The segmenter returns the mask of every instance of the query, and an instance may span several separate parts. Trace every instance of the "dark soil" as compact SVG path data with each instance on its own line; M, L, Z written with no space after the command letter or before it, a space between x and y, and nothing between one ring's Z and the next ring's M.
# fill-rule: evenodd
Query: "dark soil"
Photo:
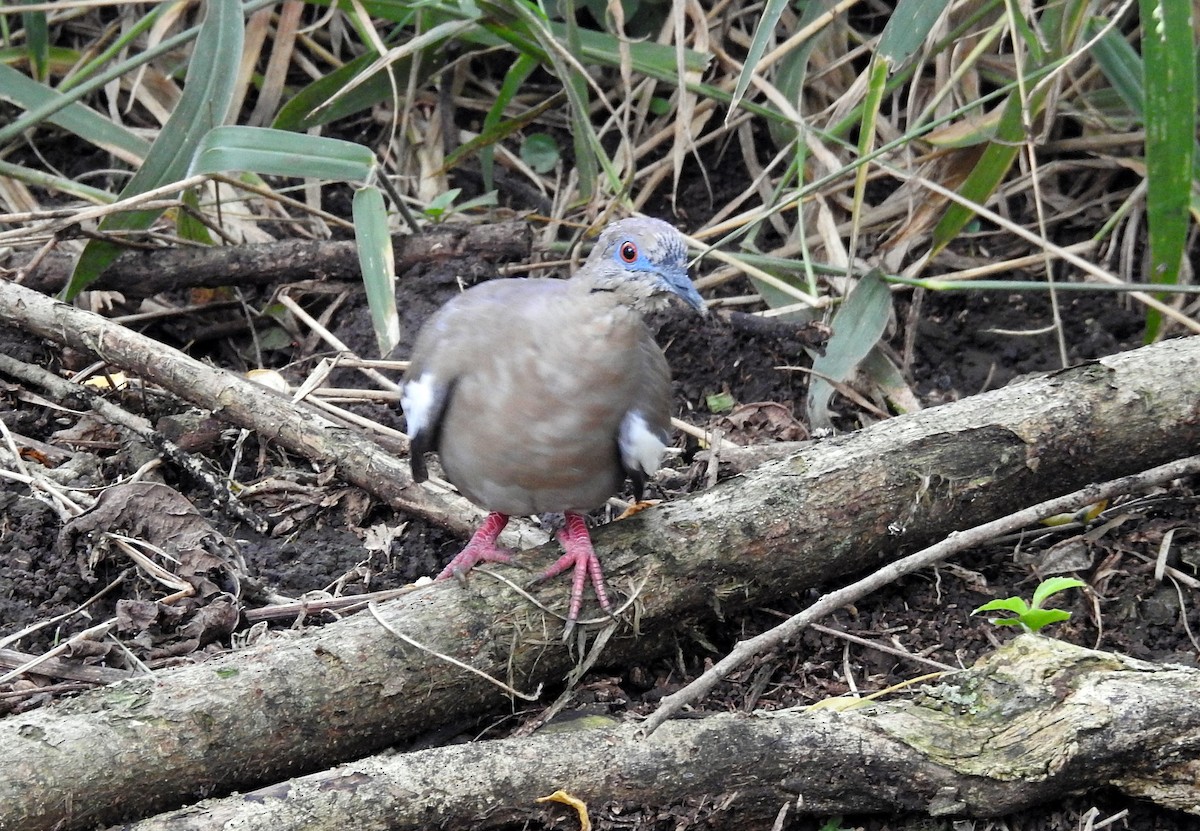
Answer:
M828 626L950 666L969 665L1009 635L970 611L995 596L1028 595L1041 578L1060 571L1082 577L1092 590L1064 595L1073 618L1053 632L1059 638L1152 660L1195 665L1200 651L1191 633L1200 631L1194 591L1154 579L1154 562L1165 532L1176 529L1171 564L1191 575L1200 563L1200 529L1195 491L1182 487L1120 506L1131 518L1087 543L1055 546L1079 531L1045 529L973 551L940 569L912 576L825 622ZM110 394L154 422L166 416L192 426L183 430L219 470L232 470L245 486L275 480L246 501L272 528L260 534L212 509L207 493L167 465L154 474L185 495L219 534L198 545L206 552L234 540L251 578L243 600L249 607L264 605L267 591L295 597L307 592L358 593L399 586L437 570L463 543L444 531L374 504L358 490L318 479L307 464L224 425L207 423L174 400L131 393ZM234 634L218 619L204 619L203 603L166 617L141 605L166 593L117 553L90 550L85 537L71 541L55 509L21 483L0 479L0 641L29 625L63 615L104 590L83 615L69 617L3 646L38 655L70 635L115 614L123 618L122 642L152 668L227 649ZM711 315L707 321L671 312L653 319L675 374L676 412L696 425L725 417L708 414L707 395L728 392L746 417L725 419L722 426L742 442L803 438L804 374L778 367L806 363L805 336L791 329L748 325L737 316ZM1060 367L1054 336L997 333L1040 331L1052 318L1044 295L967 294L926 295L919 310L911 376L924 402L938 403L1003 385L1019 375ZM788 651L764 655L723 683L703 707L715 711L798 706L850 691L873 692L929 671L929 666L810 628ZM137 470L148 452L92 416L57 408L11 379L0 379L0 414L9 431L65 451L55 474L64 489L106 487ZM688 681L733 645L803 608L819 593L680 636L680 653L614 674L601 668L580 685L578 706L610 713L651 711L663 694ZM1196 820L1101 792L1001 820L952 823L910 818L844 818L840 824L796 819L788 828L922 828L1023 829L1082 828L1127 811L1111 828L1193 829ZM1141 319L1106 295L1076 294L1065 297L1062 308L1070 361L1081 361L1140 345ZM493 266L478 261L427 267L402 276L400 286L404 355L419 324L460 285L487 277ZM34 676L0 686L0 714L40 706L60 694L56 679ZM9 331L1 334L0 352L56 370L78 359ZM362 301L353 298L331 320L336 334L364 355L374 352ZM312 359L294 339L267 331L258 337L278 348L263 352L295 382ZM201 343L202 354L239 370L251 353L245 334ZM599 827L721 827L717 816L689 825L683 808L678 816L623 816L619 824L599 819ZM99 641L77 660L94 665L124 666L125 655L109 641ZM188 581L206 586L207 598L223 598L220 567L205 560ZM703 481L702 464L683 461L665 496ZM389 548L370 547L371 528L404 528ZM400 427L398 414L380 405L358 409L381 423ZM903 322L891 338L897 355L903 352ZM898 320L906 321L910 298L898 296ZM149 333L179 346L165 327ZM339 386L357 383L348 371L335 381Z

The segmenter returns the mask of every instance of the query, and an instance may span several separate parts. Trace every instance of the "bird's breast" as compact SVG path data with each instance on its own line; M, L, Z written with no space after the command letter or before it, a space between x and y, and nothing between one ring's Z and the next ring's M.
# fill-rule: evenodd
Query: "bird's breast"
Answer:
M448 477L467 496L489 510L520 514L592 509L618 490L624 478L617 440L623 417L637 404L644 375L636 367L644 359L644 326L633 314L607 313L578 318L571 326L551 326L519 349L496 349L459 377L443 425L440 455Z

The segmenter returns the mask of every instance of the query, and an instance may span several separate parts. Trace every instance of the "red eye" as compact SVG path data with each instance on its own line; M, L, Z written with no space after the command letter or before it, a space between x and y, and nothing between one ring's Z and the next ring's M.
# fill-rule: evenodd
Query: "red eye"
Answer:
M637 259L638 255L638 249L635 243L631 241L626 241L621 244L619 251L620 256L623 262L630 264L634 263Z

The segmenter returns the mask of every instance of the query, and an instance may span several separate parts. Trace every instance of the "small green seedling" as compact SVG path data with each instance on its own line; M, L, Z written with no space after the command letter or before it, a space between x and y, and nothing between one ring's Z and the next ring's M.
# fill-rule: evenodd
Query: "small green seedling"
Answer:
M1059 609L1047 609L1042 606L1050 597L1067 589L1082 587L1086 585L1083 581L1073 578L1053 577L1042 582L1034 592L1031 603L1027 604L1022 598L1016 596L991 601L973 610L972 614L990 611L999 611L1012 613L1012 617L988 618L991 624L1003 626L1020 626L1027 632L1035 633L1048 624L1070 619L1072 613Z

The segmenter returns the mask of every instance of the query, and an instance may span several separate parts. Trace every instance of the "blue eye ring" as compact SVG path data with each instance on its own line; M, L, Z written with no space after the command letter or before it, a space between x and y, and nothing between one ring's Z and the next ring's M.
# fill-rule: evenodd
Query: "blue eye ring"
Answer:
M638 259L638 247L634 242L630 240L623 241L618 249L618 255L623 262L627 264L633 264Z

